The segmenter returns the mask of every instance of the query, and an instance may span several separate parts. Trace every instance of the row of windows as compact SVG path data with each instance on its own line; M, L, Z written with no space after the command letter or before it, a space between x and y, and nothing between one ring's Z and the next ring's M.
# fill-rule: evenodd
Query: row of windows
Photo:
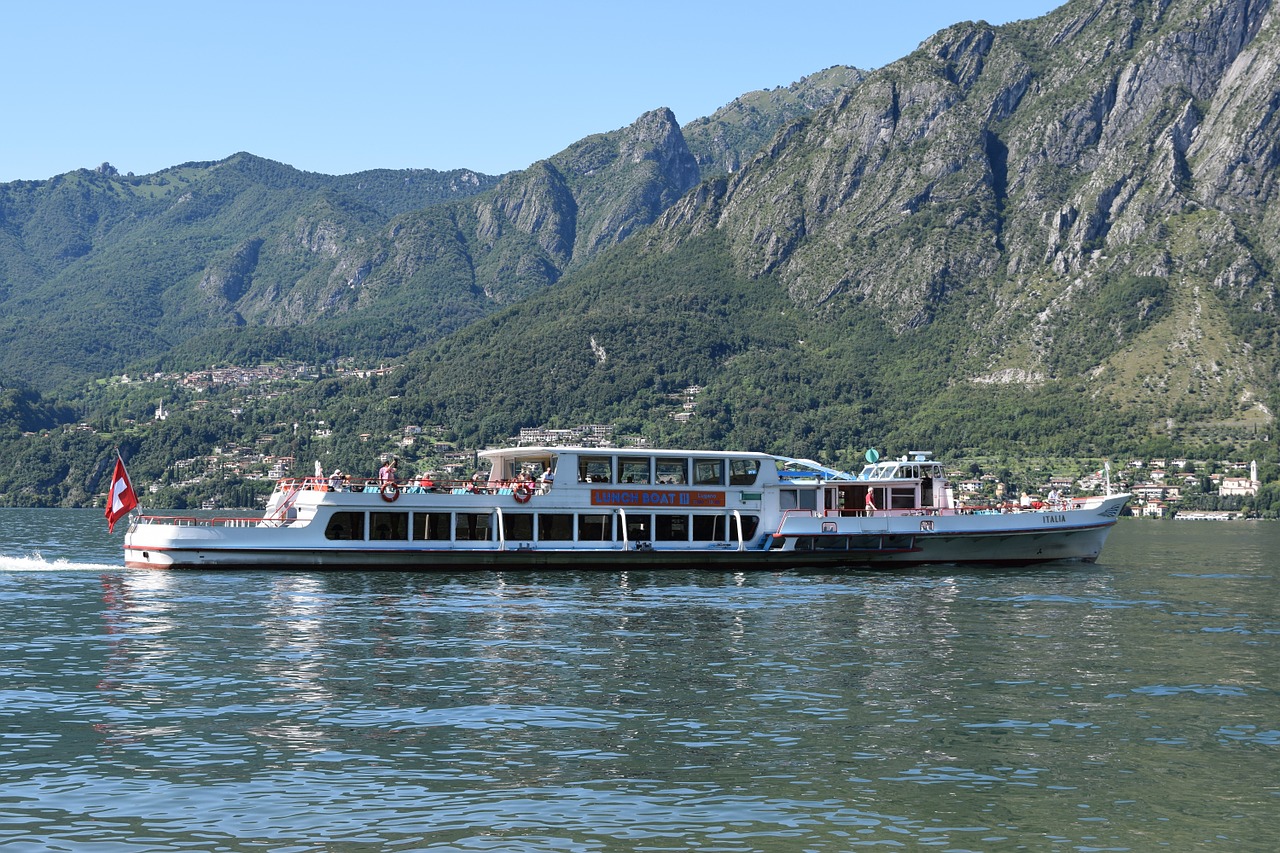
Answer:
M368 541L492 541L498 540L497 517L494 513L436 512L344 511L334 513L326 526L325 535L330 540L364 540L367 520ZM621 516L610 513L502 513L504 538L514 541L622 541ZM700 541L735 542L739 536L735 517L725 514L638 514L626 513L626 538L630 541ZM759 522L758 516L743 515L741 537L748 540L754 536Z
M605 483L714 486L726 484L734 486L749 486L755 483L760 467L760 460L751 458L737 459L691 459L680 457L623 457L585 455L578 457L578 480L582 482Z

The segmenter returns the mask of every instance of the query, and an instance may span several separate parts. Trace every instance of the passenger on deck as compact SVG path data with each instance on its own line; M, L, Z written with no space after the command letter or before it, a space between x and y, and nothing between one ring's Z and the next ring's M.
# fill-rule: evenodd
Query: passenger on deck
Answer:
M388 462L379 469L378 479L380 484L395 483L397 476L397 469L398 463L396 458L392 457Z
M343 483L343 476L340 469L335 468L329 477L329 487L331 491L338 491Z
M868 488L866 492L865 505L866 516L873 516L878 507L875 505L873 490Z
M539 478L540 488L541 492L545 494L546 492L550 491L554 481L554 473L548 466L542 473Z

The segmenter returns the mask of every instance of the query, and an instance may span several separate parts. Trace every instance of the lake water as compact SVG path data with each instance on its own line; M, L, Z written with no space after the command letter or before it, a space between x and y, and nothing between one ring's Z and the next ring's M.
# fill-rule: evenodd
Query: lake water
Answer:
M891 574L776 573L328 574L297 572L160 573L123 569L120 530L109 538L100 511L0 509L0 851L679 851L1280 850L1280 524L1122 521L1096 566L1058 564L1031 570L933 570Z

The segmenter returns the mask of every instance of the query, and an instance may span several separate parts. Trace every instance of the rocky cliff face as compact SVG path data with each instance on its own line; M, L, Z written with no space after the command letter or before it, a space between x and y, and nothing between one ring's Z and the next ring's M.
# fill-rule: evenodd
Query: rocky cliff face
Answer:
M686 197L665 215L649 242L666 248L714 228L728 237L738 269L751 276L775 275L795 302L831 316L872 309L901 334L928 325L943 312L967 314L974 334L966 352L974 378L1088 375L1096 393L1114 396L1134 384L1126 363L1153 359L1171 380L1150 383L1152 393L1196 396L1212 385L1243 401L1273 393L1275 286L1268 273L1276 250L1277 105L1280 101L1280 34L1272 3L1253 0L1074 0L1045 18L1001 27L962 23L936 34L911 55L870 75L830 107L785 129L741 171ZM1222 334L1200 334L1198 349L1170 331L1209 325Z
M406 215L394 228L411 230L422 239L455 241L466 252L465 271L457 266L458 257L440 256L434 263L448 267L447 274L471 276L471 286L497 305L513 302L555 282L568 270L651 223L698 180L698 170L673 114L664 108L645 114L627 128L586 138L557 155L504 178L497 188L471 202L459 204L446 219L434 211ZM372 265L370 288L391 284L404 278L404 252L417 253L416 244L397 241Z
M844 90L857 86L866 76L866 71L846 66L834 66L805 77L789 86L752 92L740 96L708 117L696 119L683 127L684 137L699 166L703 179L738 171L773 135L779 127L833 103Z
M669 109L654 110L624 129L591 136L521 172L501 177L378 171L339 178L309 175L243 154L215 164L190 164L140 179L87 171L32 185L0 186L0 332L10 344L0 369L17 370L17 354L41 352L51 371L107 371L212 328L316 324L343 331L396 318L408 341L377 350L394 354L532 296L583 269L605 249L629 242L640 257L715 236L735 265L716 285L744 276L779 287L804 316L841 330L870 320L945 360L957 383L1028 385L1065 381L1111 406L1144 401L1188 419L1268 419L1277 401L1280 336L1273 271L1280 246L1280 216L1274 203L1280 156L1280 25L1271 0L1072 0L1044 18L999 27L963 22L936 34L908 57L871 73L831 68L791 87L748 95L682 131Z

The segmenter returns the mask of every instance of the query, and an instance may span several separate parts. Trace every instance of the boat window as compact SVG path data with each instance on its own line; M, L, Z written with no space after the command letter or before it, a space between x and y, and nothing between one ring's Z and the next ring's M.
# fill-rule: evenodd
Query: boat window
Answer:
M687 460L679 458L658 458L655 463L656 467L656 483L666 485L683 485L688 483Z
M779 493L780 501L780 510L799 509L816 510L817 506L816 490L811 489L781 489Z
M415 512L413 516L413 539L418 541L427 540L450 540L450 529L451 513L431 513Z
M890 488L890 507L894 509L910 509L915 508L916 502L916 494L914 488Z
M693 485L724 485L724 461L719 459L696 459L693 464L694 474Z
M620 461L620 482L625 483L646 485L650 483L650 458L642 459L624 459Z
M753 515L740 515L743 541L754 539L759 526L759 516ZM731 531L736 540L737 528L736 523Z
M370 539L378 541L397 540L408 540L408 512L370 512Z
M612 483L612 458L607 456L581 456L579 460L579 468L578 477L580 482L603 483Z
M726 515L693 515L692 520L692 527L693 539L699 541L724 541L726 529Z
M538 541L564 541L573 539L573 515L567 514L538 513Z
M336 512L331 516L325 531L326 538L333 540L364 540L364 512Z
M730 463L730 485L739 486L748 486L754 484L759 472L759 459L732 459Z
M611 541L613 537L612 515L583 514L579 518L578 540L583 541Z
M504 532L506 540L524 540L533 541L534 518L532 513L509 513L503 512L503 520Z
M627 538L630 542L651 540L652 520L651 515L636 515L628 513L626 519Z
M654 525L655 539L659 541L689 541L689 528L688 515L668 515L662 514L656 516Z
M490 539L491 513L457 513L456 522L456 541L486 541Z

